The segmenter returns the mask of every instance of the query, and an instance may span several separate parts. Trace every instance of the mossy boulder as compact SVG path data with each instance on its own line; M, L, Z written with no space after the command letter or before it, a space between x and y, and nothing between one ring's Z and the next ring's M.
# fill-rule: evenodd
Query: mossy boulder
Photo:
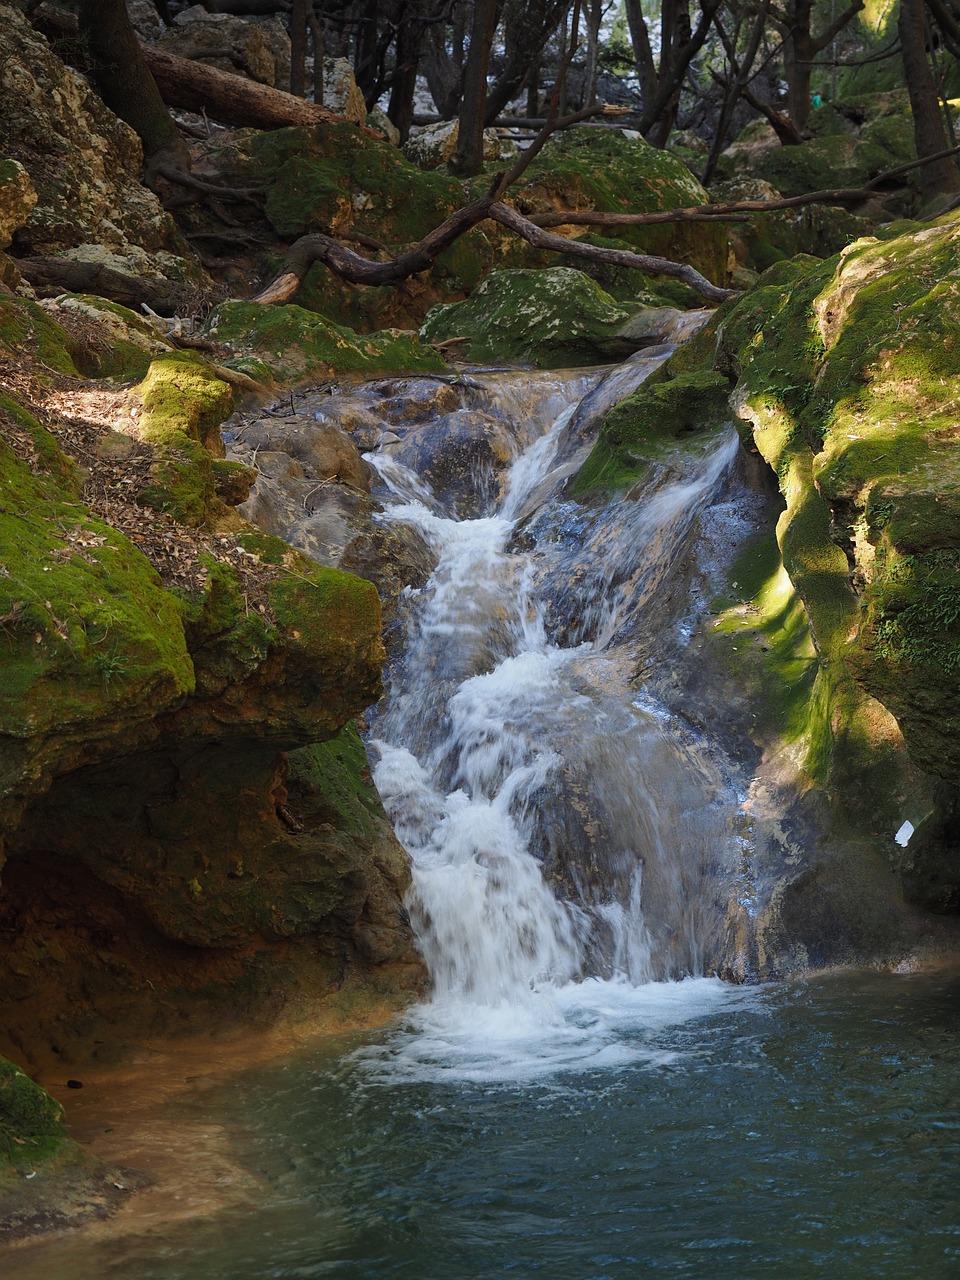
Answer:
M271 305L230 300L216 308L207 322L206 331L215 339L230 346L236 354L230 363L247 372L253 367L268 371L271 377L287 381L322 380L336 373L359 372L373 376L383 373L411 371L439 371L444 365L438 354L423 345L414 332L393 329L363 336L299 305Z
M955 278L960 219L951 214L937 223L883 240L863 240L827 263L775 268L744 301L729 309L719 328L721 356L738 374L737 406L763 456L777 472L787 505L778 533L785 564L813 625L820 669L831 673L834 700L831 720L834 745L844 739L846 758L861 761L869 755L871 707L856 690L867 690L894 715L916 766L955 787L960 780L960 589L956 572L960 547L954 402L960 391L960 354L954 337L960 318L960 289ZM941 909L960 902L960 872L943 852L952 824L942 802L932 805L928 786L901 810L920 833L898 860L913 897Z
M233 395L229 386L197 354L177 351L153 359L144 379L133 392L140 406L139 425L141 438L158 451L149 482L138 493L139 502L165 512L187 525L201 525L213 520L219 508L212 459L225 456L219 426L233 409Z
M639 213L707 204L710 200L704 188L677 156L649 144L633 130L583 127L567 130L551 138L510 197L522 212L552 212L561 208L619 213ZM616 236L637 251L689 263L718 285L726 281L728 249L727 231L722 225L705 223L678 223L634 228L618 228Z
M813 137L799 145L782 146L769 126L754 122L725 153L736 174L766 180L785 196L801 195L813 191L841 188L861 189L882 173L914 160L916 156L911 116L906 92L865 94L814 112L809 120ZM886 214L909 212L919 187L916 171L902 176L903 194L886 193Z
M0 1206L4 1203L6 1193L24 1177L34 1177L39 1169L57 1157L77 1149L68 1136L63 1123L64 1113L61 1105L12 1062L0 1056Z
M428 343L469 338L469 358L476 362L508 360L533 363L544 368L596 364L608 359L608 345L630 314L630 309L617 303L584 273L563 266L544 270L510 270L491 273L466 301L433 308L419 332Z
M650 437L666 448L685 414L671 414L670 388L706 388L718 411L725 378L746 447L759 453L776 478L783 506L776 518L776 542L747 554L716 601L717 621L703 650L728 663L744 687L765 691L752 700L752 735L765 751L799 772L826 802L840 861L794 887L807 908L835 874L850 886L893 866L911 900L938 911L960 906L960 872L954 851L960 760L960 480L955 455L955 404L960 396L960 290L956 270L960 217L954 213L921 228L907 225L881 239L862 239L826 262L803 257L773 266L744 297L725 305L703 333L609 416L578 482L581 493L631 485ZM892 839L905 820L915 831L905 846Z
M689 372L660 370L637 390L609 410L602 419L597 443L577 476L572 492L578 496L594 496L622 490L648 476L655 465L663 465L676 451L702 448L716 440L716 429L731 420L729 401L730 383L724 375L707 370Z

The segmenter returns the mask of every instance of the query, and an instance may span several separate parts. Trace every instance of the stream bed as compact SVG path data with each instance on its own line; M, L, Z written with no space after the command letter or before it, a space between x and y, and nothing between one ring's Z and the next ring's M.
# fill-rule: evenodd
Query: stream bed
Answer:
M301 404L296 443L338 411L368 452L379 526L424 566L393 602L386 697L366 727L376 783L415 868L408 908L432 977L432 997L385 1030L333 1038L269 1064L220 1072L216 1061L158 1106L142 1096L122 1119L137 1167L137 1129L167 1156L164 1203L134 1196L115 1218L63 1239L26 1243L4 1256L6 1280L339 1280L614 1279L655 1276L721 1280L943 1280L960 1274L960 1122L955 1104L960 1052L960 980L956 972L834 972L805 980L722 982L717 973L752 979L749 937L761 889L752 873L757 827L744 807L750 772L719 736L684 719L646 674L673 665L707 615L711 572L768 518L741 476L737 436L726 427L657 466L621 500L576 504L566 486L590 447L600 415L662 363L666 349L602 372L436 382L421 408L414 379L361 387L351 403L329 396ZM315 497L325 483L298 467L290 538L315 551L348 519ZM271 445L260 459L279 477L292 470ZM97 1102L90 1098L86 1126L96 1135Z

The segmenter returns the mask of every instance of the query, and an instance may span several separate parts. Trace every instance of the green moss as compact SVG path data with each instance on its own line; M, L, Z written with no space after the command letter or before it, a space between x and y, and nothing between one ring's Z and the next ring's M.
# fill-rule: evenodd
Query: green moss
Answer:
M74 460L62 452L53 435L12 397L0 390L0 420L5 419L30 439L33 468L46 473L56 480L58 484L73 495L78 495L82 484L82 473Z
M34 1172L39 1165L48 1160L69 1143L63 1124L63 1110L60 1104L35 1083L11 1062L0 1057L0 1186L7 1171Z
M315 313L295 305L277 306L235 301L222 304L209 318L208 330L212 336L263 362L276 378L287 381L326 377L336 372L363 372L372 375L389 372L437 371L444 367L438 354L424 347L415 334L394 330L362 336Z
M153 360L146 377L135 391L141 402L140 426L142 438L155 447L159 456L151 475L151 482L137 494L141 503L167 512L184 524L203 525L215 508L215 483L212 466L213 456L222 456L224 449L218 430L234 404L231 390L202 359L190 352L173 352Z
M552 136L529 170L514 197L521 208L590 208L607 212L644 212L705 204L709 198L699 182L675 154L653 147L632 130L614 129L574 128ZM726 278L728 241L725 227L715 223L678 223L618 229L618 237L640 251L690 263L714 281L721 282Z
M153 357L169 346L155 327L141 315L121 305L95 295L69 294L58 298L58 307L63 311L89 319L99 328L96 337L85 341L75 339L72 349L74 363L83 376L93 378L142 379L146 373Z
M383 816L382 804L373 784L364 747L354 724L349 724L334 737L322 743L314 743L287 754L289 778L301 787L321 797L326 808L337 817L337 826L352 835L369 835Z
M630 313L583 273L569 268L559 267L541 271L515 270L492 272L466 301L435 308L428 314L420 333L427 341L443 341L460 336L470 338L470 359L474 361L529 361L546 368L593 364L606 360L605 346Z
M72 357L73 341L68 333L51 319L43 309L34 302L0 293L0 348L16 357L25 355L38 361L52 371L70 376L79 376Z
M576 478L572 491L578 496L622 490L649 473L653 463L663 460L680 447L701 449L708 440L714 439L717 426L730 421L729 384L725 377L710 370L672 374L669 363L604 415L596 445Z
M110 715L135 706L159 706L193 687L193 670L185 647L180 606L162 587L154 569L123 535L92 517L50 478L35 475L4 445L0 444L0 542L4 547L4 572L0 577L0 656L5 668L0 697L0 731L20 738Z

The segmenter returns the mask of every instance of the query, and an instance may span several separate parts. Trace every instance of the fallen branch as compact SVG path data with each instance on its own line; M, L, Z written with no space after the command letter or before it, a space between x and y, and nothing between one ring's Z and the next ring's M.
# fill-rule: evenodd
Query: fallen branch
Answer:
M386 261L372 261L348 249L340 242L320 233L302 237L289 249L280 274L253 299L263 303L282 303L292 296L315 263L322 262L341 279L353 284L380 285L396 283L429 268L440 253L460 236L488 218L508 228L536 247L588 260L633 268L651 275L664 275L683 280L708 301L721 302L737 291L717 287L690 266L659 257L589 245L547 232L490 194L474 201L454 213L410 250Z
M878 187L889 181L923 165L960 153L959 145L932 155L904 163L878 175L862 187L846 189L827 189L790 197L782 197L772 200L749 200L634 214L607 213L595 211L562 211L530 215L529 221L539 227L574 226L629 227L688 221L727 221L751 213L768 213L815 204L843 205L860 203L876 196Z

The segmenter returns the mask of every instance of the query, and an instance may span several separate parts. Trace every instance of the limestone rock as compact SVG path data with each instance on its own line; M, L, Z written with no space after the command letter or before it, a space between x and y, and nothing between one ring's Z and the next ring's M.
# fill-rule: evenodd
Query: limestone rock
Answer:
M18 7L0 3L0 90L5 104L0 120L0 152L21 163L37 195L36 204L23 224L13 232L13 247L22 255L46 255L94 244L121 255L136 247L147 256L163 251L186 264L191 252L156 196L140 183L142 152L138 136L107 109L80 75L57 60L44 39L35 33Z
M275 26L268 31L258 24L234 15L208 12L201 6L197 5L178 14L172 27L165 30L156 42L158 48L180 57L200 62L226 72L242 75L260 83L283 89L289 86L289 39L284 31L282 40Z
M367 120L367 110L364 98L356 82L352 65L346 58L324 59L323 68L323 106L343 116L349 121L358 124L365 124Z
M376 105L368 114L366 124L379 132L394 146L399 147L400 141L400 132L382 109Z
M458 140L458 121L452 120L424 126L412 132L402 150L405 157L422 169L437 169L447 162L455 151ZM485 129L483 137L484 160L496 161L517 156L517 146L509 141L504 141L495 129Z
M10 243L14 232L24 223L39 199L27 172L21 164L12 159L0 159L0 249L6 248Z

